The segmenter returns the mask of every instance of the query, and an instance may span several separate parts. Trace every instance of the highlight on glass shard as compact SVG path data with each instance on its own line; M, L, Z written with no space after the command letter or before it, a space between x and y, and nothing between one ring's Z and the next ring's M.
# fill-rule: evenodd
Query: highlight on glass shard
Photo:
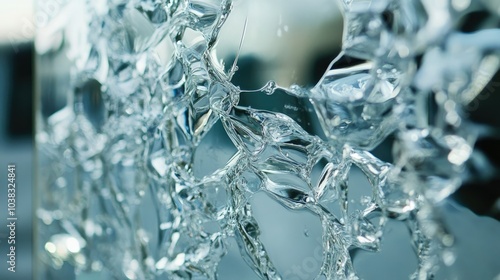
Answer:
M38 152L37 207L37 274L40 279L288 279L472 279L500 277L498 265L500 250L487 254L480 273L460 272L470 255L461 256L461 231L455 224L464 225L479 218L468 212L462 220L453 215L451 195L468 179L488 176L493 168L475 148L475 142L488 130L471 122L467 108L484 90L500 66L500 11L493 0L338 0L293 1L169 0L76 0L64 2L44 26L39 26L36 41L40 91L38 99L36 140ZM466 32L460 29L466 15L480 10L485 17L474 31ZM314 79L313 58L331 54ZM385 146L385 157L375 152ZM40 10L50 4L39 0ZM500 229L497 221L491 228Z

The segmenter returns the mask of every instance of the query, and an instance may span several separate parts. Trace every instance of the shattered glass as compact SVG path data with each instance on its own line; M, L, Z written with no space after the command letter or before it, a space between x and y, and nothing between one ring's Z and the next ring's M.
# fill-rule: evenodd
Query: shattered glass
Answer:
M474 146L484 129L468 119L467 109L500 67L500 11L495 1L445 0L339 0L337 4L343 16L342 48L314 85L280 83L281 77L266 76L260 88L248 88L233 81L239 70L239 57L248 23L238 10L244 1L219 0L76 0L59 2L60 8L46 26L40 26L36 41L39 78L36 143L38 151L37 209L39 278L44 279L233 279L378 279L367 271L369 261L378 264L387 258L369 259L367 252L378 256L390 251L384 242L394 242L405 260L400 269L411 279L447 279L461 275L445 274L460 256L455 250L456 238L449 221L457 218L445 211L449 196L473 176L471 166L488 173L489 163L470 159L480 156ZM224 38L239 47L232 60L217 56L224 45L221 37L233 12L244 22L240 37ZM470 34L457 29L459 16L478 9L487 10L494 27L488 25ZM388 140L393 141L390 161L379 159L372 151ZM294 29L279 16L277 37L283 38ZM312 1L310 5L336 5L335 1ZM256 10L267 7L265 1L255 1ZM289 264L302 262L305 272ZM500 276L495 266L487 277ZM353 61L350 65L337 66L341 60ZM296 234L293 244L283 241ZM295 0L277 5L298 5ZM284 44L284 50L300 46ZM233 267L239 270L235 275L228 272Z

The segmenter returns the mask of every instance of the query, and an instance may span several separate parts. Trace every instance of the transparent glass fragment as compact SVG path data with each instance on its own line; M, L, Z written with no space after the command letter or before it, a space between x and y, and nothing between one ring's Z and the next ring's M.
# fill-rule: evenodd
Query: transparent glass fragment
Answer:
M475 221L499 233L499 222L484 220L456 206L450 197L465 181L484 177L493 167L481 158L474 145L485 130L471 121L466 109L481 93L500 67L499 16L492 1L360 0L312 1L306 10L299 1L242 1L220 0L127 1L78 0L65 2L49 24L39 28L36 44L40 89L37 112L38 181L38 279L209 279L388 279L393 276L415 279L458 279L468 253L462 246L473 228L464 229L456 212L462 210L465 224ZM314 82L290 85L290 81L306 81L287 72L283 58L272 57L281 51L291 65L303 67L299 73L309 73L311 61L297 54L304 53L309 43L315 55L327 48L333 56ZM489 235L483 240L494 248L475 272L467 271L463 279L491 279L500 274L494 263L500 251L498 239ZM488 19L498 25L469 33L459 30L457 17L480 8L488 12ZM269 25L279 41L271 52L262 54ZM323 38L339 31L343 20L342 44L335 49ZM318 41L294 38L308 27ZM256 12L277 17L254 21ZM308 19L304 24L285 22L294 17ZM223 54L229 40L237 53ZM388 151L383 161L377 153L380 146Z

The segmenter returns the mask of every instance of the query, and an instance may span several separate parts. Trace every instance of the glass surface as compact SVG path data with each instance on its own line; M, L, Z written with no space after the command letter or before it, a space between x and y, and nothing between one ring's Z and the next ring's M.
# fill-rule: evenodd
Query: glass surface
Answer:
M469 117L474 104L492 85L495 91L498 84L490 81L500 66L499 13L489 1L395 1L383 0L245 1L175 0L171 1L63 0L49 3L58 6L38 28L35 40L38 88L36 115L37 171L36 187L37 247L37 279L407 279L495 279L500 277L497 261L500 256L500 223L492 218L477 216L450 197L465 183L495 177L496 167L475 147L478 139L496 133L472 122ZM479 11L488 14L472 33L464 30L466 15ZM47 9L48 1L38 1L39 9Z

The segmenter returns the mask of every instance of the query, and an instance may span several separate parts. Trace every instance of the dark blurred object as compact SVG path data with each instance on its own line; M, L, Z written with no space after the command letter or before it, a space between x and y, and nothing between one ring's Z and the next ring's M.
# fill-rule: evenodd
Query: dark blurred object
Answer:
M15 164L16 180L16 197L17 201L16 216L16 273L8 271L5 261L8 256L3 254L2 260L4 269L0 270L0 279L21 280L32 278L32 252L33 229L32 225L33 209L33 186L33 129L34 125L33 116L34 82L33 53L34 49L32 43L27 43L11 45L5 42L0 48L0 164L4 169L9 164ZM0 220L7 221L7 185L3 183L3 190L0 194L0 200L4 210L0 211ZM0 252L6 252L9 245L6 241L7 233L6 228L0 231ZM0 174L1 182L7 182L7 173L3 170Z
M26 44L17 47L17 52L13 50L1 50L6 54L7 66L6 72L10 77L7 81L5 96L6 105L6 124L4 133L9 140L15 140L19 138L31 138L33 129L33 48L32 44ZM9 48L7 46L3 48Z
M500 221L500 151L498 148L500 145L500 117L498 114L498 107L500 104L500 71L497 72L492 79L478 96L472 102L473 106L470 106L469 114L470 118L473 122L488 126L493 129L492 135L478 140L474 148L482 153L494 167L495 172L493 176L484 180L477 180L465 183L455 194L454 198L459 202L477 214L491 216Z
M482 182L473 182L464 184L454 195L454 198L461 204L468 208L475 213L479 215L484 215L492 217L500 221L500 209L499 205L500 195L500 177L496 176L495 178Z

